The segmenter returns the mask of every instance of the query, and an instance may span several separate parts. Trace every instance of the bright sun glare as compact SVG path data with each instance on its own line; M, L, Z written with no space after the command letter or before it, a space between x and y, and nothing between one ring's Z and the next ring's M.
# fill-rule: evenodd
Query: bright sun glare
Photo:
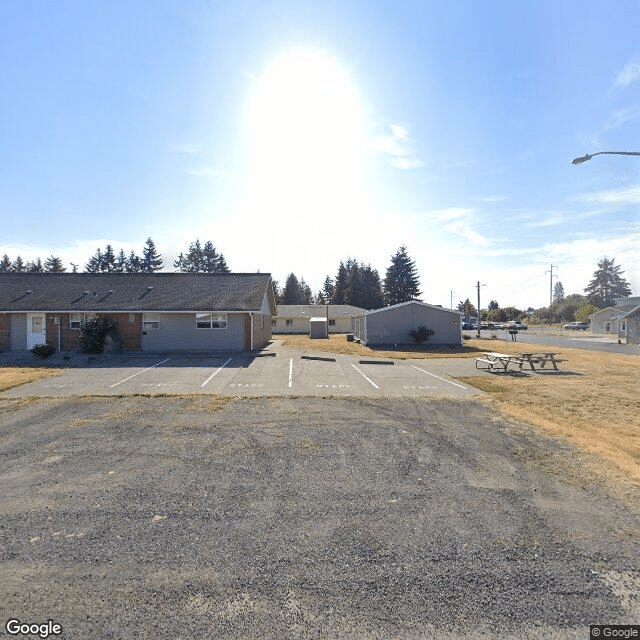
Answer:
M251 186L255 197L259 198L261 208L277 207L280 215L302 213L301 206L309 213L315 210L353 205L359 195L362 181L364 150L363 112L350 79L334 58L320 52L308 51L295 51L281 55L257 78L249 111L249 137L251 152Z

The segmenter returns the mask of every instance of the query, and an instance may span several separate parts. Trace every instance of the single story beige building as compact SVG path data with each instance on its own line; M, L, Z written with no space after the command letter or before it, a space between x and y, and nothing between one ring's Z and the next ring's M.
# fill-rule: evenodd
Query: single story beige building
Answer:
M350 305L278 305L276 315L272 320L272 334L285 333L310 334L310 318L327 317L328 311L328 325L329 333L350 333L352 329L352 317L366 312L367 310Z

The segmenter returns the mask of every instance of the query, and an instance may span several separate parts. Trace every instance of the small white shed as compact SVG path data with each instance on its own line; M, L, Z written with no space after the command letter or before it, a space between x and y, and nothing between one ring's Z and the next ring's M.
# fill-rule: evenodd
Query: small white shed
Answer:
M320 338L328 338L328 322L326 317L311 317L310 320L310 333L309 335L311 339Z

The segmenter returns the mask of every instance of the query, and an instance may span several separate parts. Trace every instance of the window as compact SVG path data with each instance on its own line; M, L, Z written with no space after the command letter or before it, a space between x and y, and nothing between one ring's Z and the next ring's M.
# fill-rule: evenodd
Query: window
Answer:
M143 313L143 330L154 329L159 329L159 313L155 312L156 313Z
M275 327L276 325L276 320L274 319L272 319L272 327Z
M291 319L287 319L286 322L286 326L292 326L293 324L293 320Z
M329 326L335 326L336 322L335 323L335 319L329 319Z
M211 328L226 329L227 325L227 318L226 314L198 313L200 314L196 314L196 328Z
M80 330L82 321L82 314L78 313L71 313L69 316L69 328L72 330Z
M622 320L621 323L620 330L623 332L627 331L626 330L626 321Z

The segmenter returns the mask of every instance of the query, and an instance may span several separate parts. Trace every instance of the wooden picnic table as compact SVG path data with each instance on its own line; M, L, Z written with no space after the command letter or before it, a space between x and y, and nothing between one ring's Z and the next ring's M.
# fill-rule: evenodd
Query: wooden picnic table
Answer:
M485 358L476 358L476 368L483 368L488 371L492 371L495 369L502 369L505 373L508 369L509 364L515 364L522 370L523 361L521 358L506 354L494 352L484 352Z
M553 366L554 370L558 371L557 363L558 361L555 356L560 355L558 352L546 352L532 353L520 353L520 357L522 361L528 363L531 369L535 371L535 367L534 364L539 364L540 368L544 368L546 363L550 362Z

